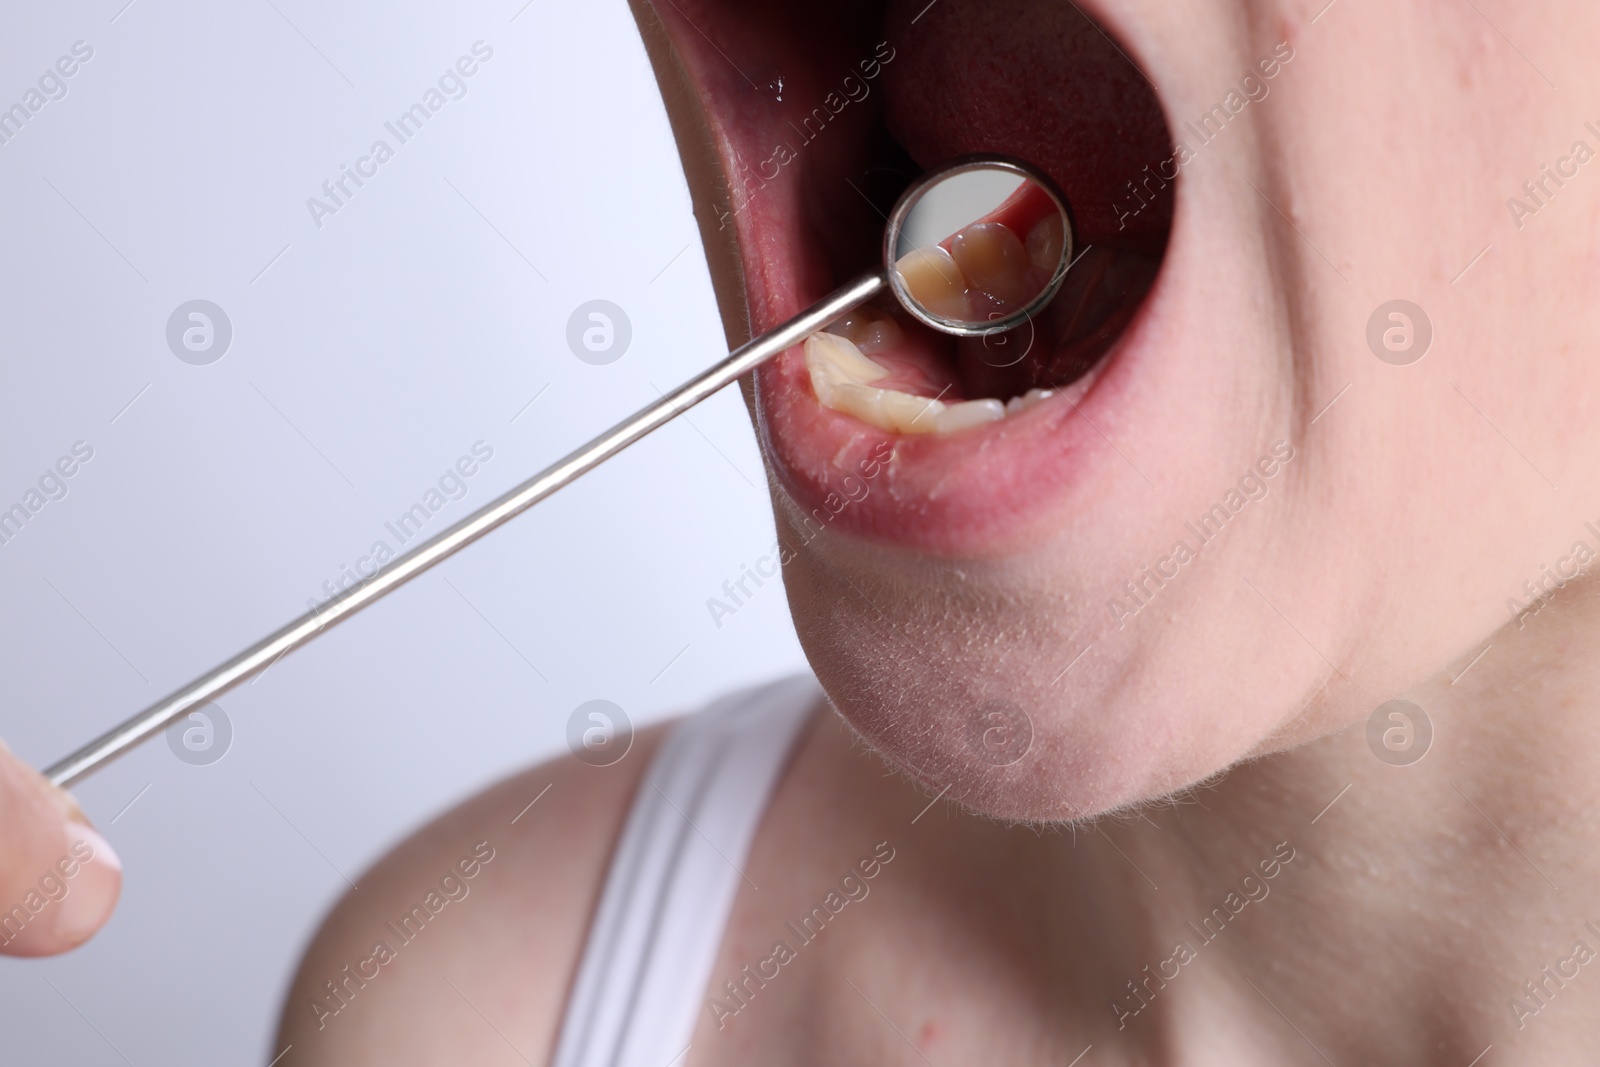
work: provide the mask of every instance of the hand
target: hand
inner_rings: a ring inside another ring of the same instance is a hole
[[[17,759],[0,742],[0,955],[41,956],[65,952],[88,940],[108,920],[121,890],[121,863],[107,841],[91,828],[74,800]]]

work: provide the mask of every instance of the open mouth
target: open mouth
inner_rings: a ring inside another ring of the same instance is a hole
[[[758,432],[781,485],[800,508],[859,536],[941,554],[986,554],[1028,537],[1058,514],[1065,490],[1107,456],[1102,420],[1115,424],[1116,395],[1132,386],[1130,349],[1161,269],[1172,223],[1175,186],[1154,165],[1172,156],[1172,141],[1154,90],[1123,49],[1073,5],[1054,0],[956,0],[744,5],[727,0],[655,0],[655,9],[699,115],[687,139],[680,107],[673,115],[687,158],[699,143],[711,159],[687,159],[704,233],[735,251],[752,333],[772,328],[880,260],[884,221],[898,195],[925,170],[958,156],[988,152],[1028,160],[1063,189],[1074,210],[1075,258],[1059,296],[1024,328],[1000,337],[951,337],[920,324],[887,295],[761,368],[755,377]],[[956,266],[966,268],[954,296],[1000,292],[1048,250],[1052,234],[990,227],[956,250]]]

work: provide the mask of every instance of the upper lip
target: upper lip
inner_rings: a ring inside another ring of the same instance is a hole
[[[883,225],[859,179],[885,91],[864,74],[904,48],[888,36],[874,36],[881,14],[866,4],[825,48],[787,42],[766,13],[756,15],[716,0],[661,0],[657,11],[699,103],[725,188],[695,192],[716,197],[711,224],[701,223],[714,236],[735,235],[750,329],[757,333],[770,329],[822,297],[858,267],[869,266]],[[1110,433],[1125,426],[1128,400],[1150,379],[1147,371],[1171,281],[1173,251],[1149,295],[1091,374],[1072,389],[1017,416],[951,437],[899,437],[818,405],[799,349],[780,355],[755,374],[757,433],[782,487],[803,512],[817,514],[835,530],[924,552],[950,556],[985,556],[1005,551],[1051,527],[1096,481],[1104,466],[1121,462]],[[839,123],[830,133],[796,145],[801,131],[774,97],[802,101],[793,114],[808,114],[812,97]],[[860,488],[862,471],[888,447],[894,456]],[[846,92],[845,77],[869,92]]]

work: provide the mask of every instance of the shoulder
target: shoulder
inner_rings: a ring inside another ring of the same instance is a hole
[[[667,728],[662,725],[640,733],[628,757],[610,768],[593,768],[569,757],[516,774],[455,807],[413,834],[366,872],[327,916],[303,958],[285,1003],[275,1050],[294,1045],[294,1064],[382,1064],[386,1067],[443,1062],[542,1062],[550,1055],[571,978],[618,835],[642,777]]]

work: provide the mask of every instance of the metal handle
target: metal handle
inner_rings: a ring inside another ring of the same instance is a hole
[[[870,300],[888,286],[887,276],[880,270],[859,277],[780,326],[736,349],[723,361],[603,433],[534,476],[381,569],[124,722],[45,770],[44,775],[57,786],[69,786],[159,731],[184,714],[270,666],[281,657],[474,542],[774,356],[800,342],[836,318]]]

